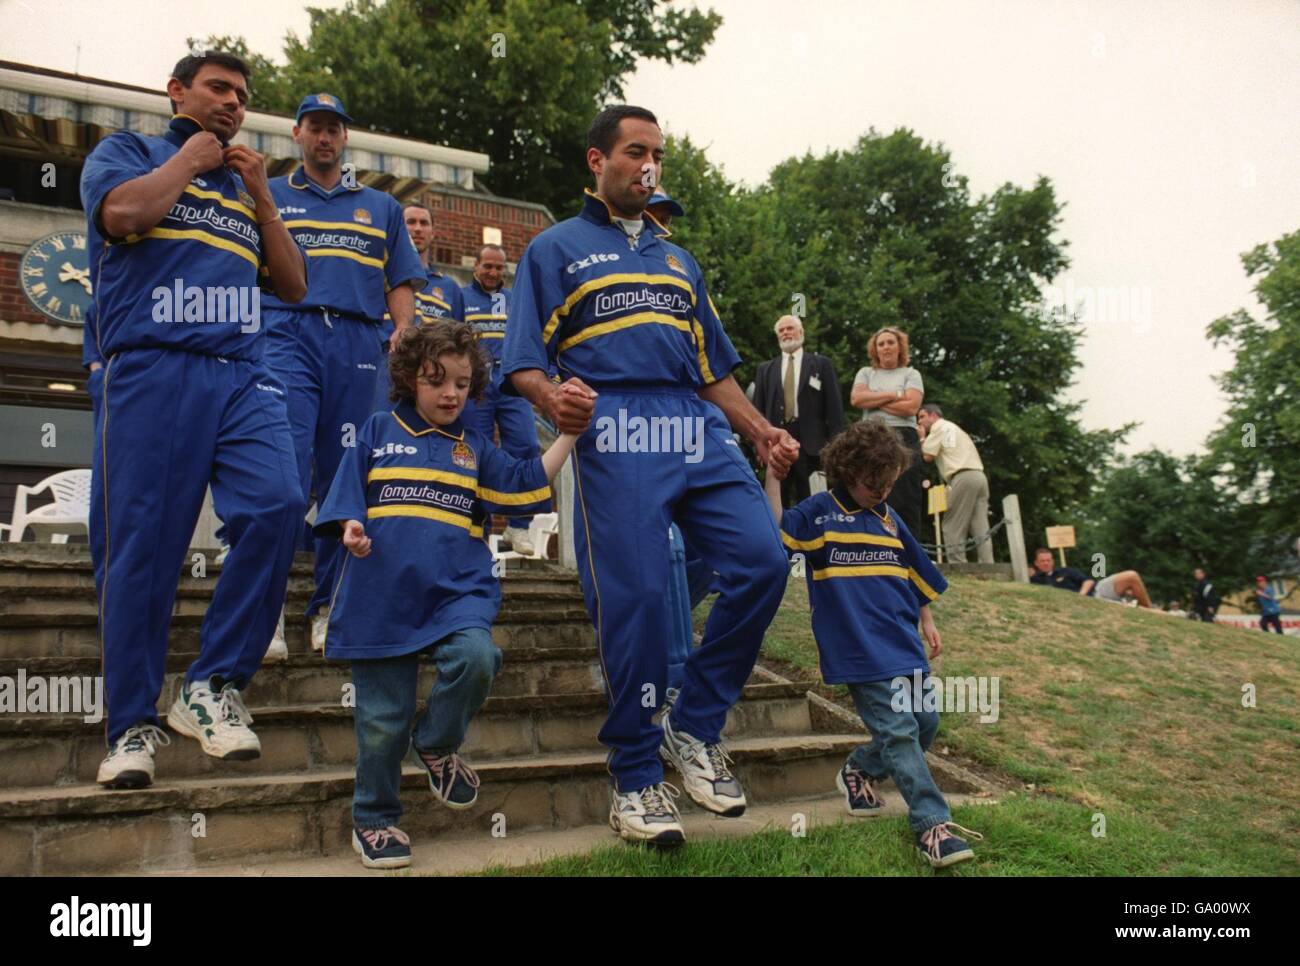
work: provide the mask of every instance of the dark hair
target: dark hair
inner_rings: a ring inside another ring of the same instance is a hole
[[[505,248],[501,245],[489,243],[480,246],[475,256],[475,264],[480,264],[482,252],[489,249],[499,251],[504,259],[506,256]]]
[[[1053,552],[1051,549],[1044,547],[1040,547],[1035,550],[1034,555],[1035,558],[1042,553],[1046,553],[1052,556]]]
[[[905,471],[912,462],[913,454],[881,419],[871,418],[854,423],[831,440],[822,450],[821,461],[831,485],[851,486],[860,484],[877,491],[891,485],[897,475]]]
[[[617,139],[620,125],[625,118],[638,118],[658,125],[657,117],[647,109],[629,105],[612,105],[600,111],[590,125],[587,136],[587,148],[597,148],[604,155],[608,157],[612,152]]]
[[[438,361],[443,354],[464,355],[470,360],[471,372],[470,399],[479,400],[489,382],[490,360],[479,346],[474,329],[469,324],[447,321],[435,321],[403,329],[388,357],[388,366],[391,379],[390,400],[413,403],[415,398],[413,383],[427,362],[433,365],[433,378],[442,379],[445,370]]]
[[[247,63],[235,54],[212,50],[197,54],[188,54],[177,62],[170,76],[180,81],[187,89],[191,87],[195,78],[203,66],[210,64],[239,72],[244,78],[246,85],[251,81],[251,71]],[[176,103],[171,101],[172,110],[175,111]]]
[[[943,415],[942,410],[938,404],[930,403],[925,403],[920,408],[921,411],[931,412],[942,419]]]
[[[416,207],[423,209],[429,216],[431,224],[436,222],[432,206],[425,202],[420,200],[411,200],[406,202],[402,203],[401,207],[403,214],[407,208]]]

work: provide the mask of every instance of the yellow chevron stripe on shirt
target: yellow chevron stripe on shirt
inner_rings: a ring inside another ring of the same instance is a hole
[[[451,472],[420,467],[395,467],[375,467],[370,470],[367,477],[367,483],[382,480],[403,479],[445,483],[475,490],[477,486],[477,480],[470,476]]]
[[[468,518],[443,510],[416,505],[397,504],[388,506],[368,508],[367,519],[386,517],[411,517],[428,519],[460,527],[467,530],[471,536],[482,539],[483,534],[482,527],[472,524]]]
[[[221,204],[222,206],[246,215],[251,220],[256,221],[256,213],[243,203],[226,198],[218,192],[201,189],[189,183],[185,188],[183,192],[200,198],[214,200]]]
[[[333,222],[312,220],[296,219],[285,223],[285,227],[291,229],[300,227],[307,228],[317,228],[331,230],[350,230],[380,238],[387,238],[384,230],[374,227],[351,222]]]
[[[664,274],[653,275],[641,273],[617,273],[591,280],[581,285],[568,296],[563,304],[554,311],[543,330],[543,343],[549,343],[564,316],[568,314],[576,303],[591,292],[612,285],[639,282],[650,284],[670,284],[683,289],[690,294],[693,306],[696,301],[695,291],[688,281],[682,278]]]
[[[233,253],[247,260],[256,268],[260,263],[257,255],[244,246],[232,241],[214,235],[205,231],[194,229],[168,229],[155,227],[143,235],[132,235],[127,237],[127,243],[133,244],[145,239],[189,240],[198,242]]]
[[[325,248],[305,249],[306,254],[310,257],[340,257],[350,259],[366,265],[383,269],[384,261],[368,256],[364,256],[346,249]]]
[[[812,540],[802,541],[797,540],[782,532],[782,539],[786,546],[792,549],[805,550],[820,549],[827,542],[870,544],[898,549],[902,550],[902,542],[896,538],[867,533],[853,533],[828,531]]]
[[[936,600],[939,595],[918,573],[915,569],[908,568],[908,576],[911,580],[929,600]]]
[[[430,302],[446,310],[450,311],[451,307],[448,302],[441,300],[434,296],[423,293],[416,293],[417,299],[423,301]]]
[[[688,334],[692,331],[690,324],[684,320],[666,314],[654,312],[643,312],[586,328],[560,343],[559,348],[562,352],[579,343],[620,330],[645,324],[657,324],[670,326]]]
[[[465,322],[483,321],[487,320],[500,321],[505,321],[509,317],[506,315],[492,314],[472,314],[465,317]]]
[[[506,333],[497,331],[484,331],[477,334],[479,339],[504,339]]]
[[[863,566],[842,566],[814,569],[813,574],[814,580],[842,577],[875,576],[887,576],[907,579],[909,575],[907,570],[901,567],[886,565],[865,565]]]
[[[549,485],[542,488],[518,493],[506,493],[482,487],[478,488],[478,496],[482,499],[501,505],[521,506],[546,500],[551,497],[551,489]]]

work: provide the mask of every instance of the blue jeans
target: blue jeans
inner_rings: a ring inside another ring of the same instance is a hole
[[[858,747],[849,757],[850,764],[874,780],[893,779],[909,808],[909,824],[916,833],[951,820],[951,813],[929,770],[924,754],[934,740],[939,724],[939,712],[913,708],[911,677],[901,691],[897,693],[888,680],[847,685],[859,714],[872,736],[871,741]],[[894,697],[900,693],[902,711],[894,710]]]
[[[352,661],[351,666],[356,705],[354,715],[357,744],[357,760],[353,810],[354,825],[359,829],[380,828],[398,824],[402,811],[399,794],[402,762],[411,746],[430,754],[445,755],[457,751],[464,739],[470,721],[486,700],[503,655],[492,642],[490,632],[479,627],[455,631],[427,648],[439,672],[425,709],[412,731],[420,653],[415,652],[399,657]]]

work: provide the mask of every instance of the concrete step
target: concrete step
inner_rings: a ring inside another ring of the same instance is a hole
[[[93,785],[12,789],[0,793],[0,875],[127,874],[260,862],[264,859],[350,854],[352,768],[286,775],[165,780],[145,790],[109,792]],[[478,803],[468,811],[452,811],[432,800],[423,771],[411,766],[403,769],[403,829],[421,841],[453,834],[487,835],[502,827],[508,835],[534,830],[573,828],[606,821],[609,802],[609,781],[603,752],[575,752],[475,763],[482,780]],[[749,800],[758,805],[826,795],[845,756],[863,739],[861,733],[741,738],[728,743]]]
[[[94,613],[70,616],[56,612],[31,615],[20,625],[0,619],[0,659],[13,661],[47,657],[92,658],[98,661],[101,652],[96,618]],[[523,611],[506,604],[492,630],[493,642],[504,649],[516,647],[595,647],[595,634],[585,610],[569,612],[561,617],[549,612]],[[201,614],[173,617],[169,632],[169,654],[193,657],[199,650]],[[286,640],[290,654],[307,655],[311,653],[308,621],[300,616],[290,615],[286,620]]]
[[[534,866],[556,858],[581,855],[621,843],[607,822],[577,827],[492,835],[491,830],[444,836],[431,843],[418,838],[412,841],[412,865],[407,869],[387,872],[364,868],[356,854],[339,852],[311,858],[292,858],[203,867],[178,873],[197,876],[436,876],[469,875],[493,869]],[[740,818],[724,818],[693,808],[683,808],[682,821],[688,843],[741,838],[777,828],[796,835],[797,830],[873,821],[880,818],[905,817],[908,809],[890,781],[882,786],[886,802],[881,812],[867,819],[850,816],[845,810],[841,794],[750,806]],[[947,792],[950,807],[974,804],[996,804],[998,799],[986,793]],[[918,856],[917,869],[924,874],[927,868]],[[176,871],[153,874],[176,875]]]
[[[356,745],[352,708],[334,704],[271,706],[252,709],[255,729],[262,743],[262,756],[249,762],[221,762],[203,753],[197,741],[172,733],[172,743],[157,749],[158,776],[177,779],[312,772],[354,765]],[[490,761],[524,756],[599,750],[597,735],[606,718],[608,703],[602,691],[579,693],[490,697],[470,725],[462,751],[474,761]],[[0,788],[63,785],[92,782],[105,752],[103,725],[70,715],[0,716]],[[793,736],[813,730],[805,692],[798,685],[753,683],[729,715],[725,737]],[[160,716],[171,705],[159,704]]]
[[[491,689],[494,695],[550,694],[602,690],[603,684],[598,654],[594,646],[581,645],[568,647],[545,648],[524,646],[503,646],[503,663]],[[287,660],[263,665],[242,695],[249,708],[291,704],[338,703],[345,685],[351,681],[350,662],[324,658],[309,652],[294,652]],[[11,678],[19,691],[23,683],[40,678],[49,684],[57,679],[97,677],[101,672],[101,660],[97,657],[71,657],[0,658],[0,678]],[[174,652],[167,657],[167,668],[159,708],[169,707],[194,656]],[[435,677],[434,665],[426,659],[422,664],[418,693],[427,693]]]

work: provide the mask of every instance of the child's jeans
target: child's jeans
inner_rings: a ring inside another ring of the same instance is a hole
[[[939,724],[939,713],[916,708],[912,699],[912,678],[908,677],[897,702],[894,696],[899,693],[888,680],[847,685],[859,714],[872,735],[871,741],[858,747],[849,757],[849,763],[875,781],[892,778],[909,807],[909,824],[916,833],[951,820],[951,814],[946,801],[931,776],[924,754],[934,740]],[[903,711],[894,710],[895,704],[903,706]]]
[[[354,715],[357,744],[357,760],[353,810],[354,826],[359,829],[384,828],[398,823],[402,813],[399,795],[402,762],[411,746],[432,755],[456,753],[464,739],[469,723],[486,699],[501,662],[501,651],[492,644],[490,632],[479,627],[456,631],[427,648],[437,667],[437,679],[429,694],[426,708],[413,728],[420,652],[390,658],[355,660],[351,663],[356,705]]]

